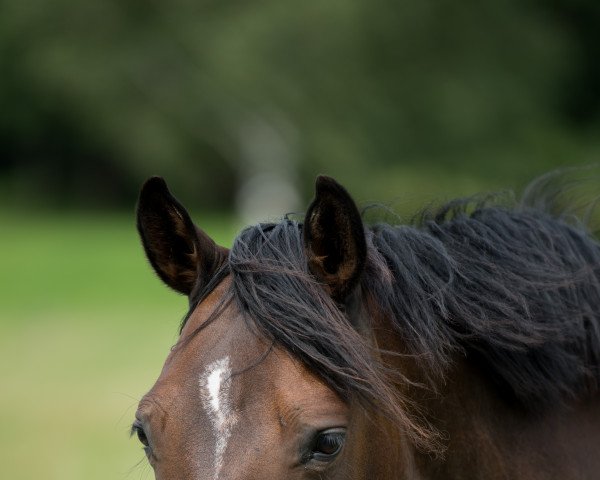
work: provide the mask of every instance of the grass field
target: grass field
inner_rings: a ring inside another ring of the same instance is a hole
[[[1,477],[13,480],[92,480],[152,478],[136,440],[129,438],[128,433],[138,399],[148,390],[158,375],[169,348],[175,341],[179,322],[186,310],[186,299],[168,290],[154,276],[143,255],[131,217],[100,216],[0,215],[0,451]],[[203,219],[202,224],[216,240],[226,245],[231,242],[235,229],[226,219]]]

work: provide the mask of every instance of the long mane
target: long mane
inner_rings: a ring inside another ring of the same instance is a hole
[[[454,201],[408,225],[375,224],[367,229],[368,258],[361,289],[373,296],[395,331],[405,342],[409,353],[425,358],[424,367],[434,378],[443,377],[456,354],[461,354],[493,380],[500,389],[525,408],[590,396],[600,385],[600,244],[583,223],[571,215],[553,213],[561,195],[541,182],[527,191],[522,201],[506,202],[493,197]],[[297,357],[346,399],[357,397],[369,404],[382,406],[395,415],[406,415],[394,395],[393,382],[403,381],[398,372],[389,372],[379,363],[368,340],[359,334],[339,306],[334,303],[307,270],[302,239],[302,224],[286,219],[280,222],[247,227],[236,239],[230,253],[228,269],[232,274],[232,295],[252,326]],[[417,440],[427,437],[427,431],[409,417],[401,418]]]
[[[373,228],[373,243],[392,274],[392,281],[367,280],[379,303],[412,352],[421,355],[432,372],[442,375],[456,352],[464,354],[471,363],[480,368],[513,400],[529,407],[583,397],[597,391],[600,379],[600,244],[583,226],[521,203],[512,207],[481,203],[474,208],[471,202],[455,202],[450,210],[445,207],[442,214],[422,221],[419,227],[378,225]]]

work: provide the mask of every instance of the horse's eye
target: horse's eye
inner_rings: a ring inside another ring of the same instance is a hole
[[[145,432],[141,424],[137,422],[133,424],[132,429],[132,435],[136,435],[141,444],[143,445],[145,450],[149,448],[150,446],[149,441]]]
[[[343,446],[345,439],[345,430],[341,429],[333,429],[331,430],[323,431],[318,434],[313,445],[312,452],[312,458],[318,461],[331,461],[339,454]]]

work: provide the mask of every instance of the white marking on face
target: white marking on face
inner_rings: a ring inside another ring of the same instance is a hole
[[[214,466],[214,471],[213,480],[218,480],[223,463],[223,458],[232,429],[237,422],[237,416],[233,410],[231,404],[230,394],[231,386],[231,370],[229,357],[225,357],[210,364],[205,370],[200,379],[200,388],[204,407],[211,421],[216,441],[215,445]]]

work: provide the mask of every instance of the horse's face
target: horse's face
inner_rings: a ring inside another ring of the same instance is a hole
[[[228,276],[217,282],[214,275],[227,259],[227,250],[217,246],[192,223],[183,207],[171,196],[162,180],[152,178],[142,190],[138,207],[138,226],[149,260],[160,277],[171,287],[194,298],[211,283],[216,285],[195,307],[189,316],[177,345],[173,348],[155,385],[140,403],[133,428],[142,444],[159,480],[323,479],[357,479],[379,474],[365,459],[386,453],[385,447],[369,430],[373,425],[361,408],[344,401],[316,375],[276,343],[267,340],[246,322],[235,301],[227,301],[232,279]],[[317,187],[317,197],[309,209],[304,228],[306,255],[312,273],[334,299],[341,301],[353,290],[365,262],[366,246],[359,214],[347,193],[336,184],[325,179]],[[336,242],[327,236],[335,230]]]
[[[347,475],[340,476],[344,462],[337,458],[342,456],[349,419],[349,408],[336,394],[287,353],[272,346],[249,330],[232,305],[228,306],[216,320],[196,334],[195,330],[205,322],[226,286],[221,285],[193,312],[182,333],[183,346],[172,351],[156,384],[140,403],[136,418],[136,427],[143,443],[147,443],[146,452],[158,479],[285,479],[324,478],[352,478]]]

